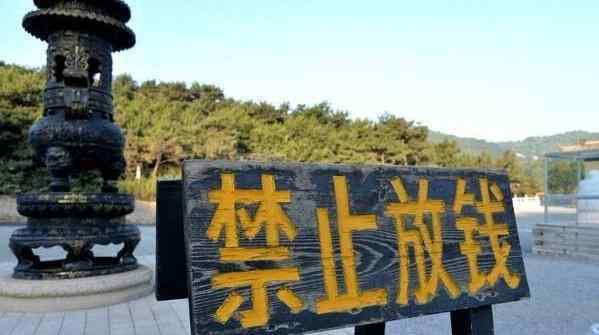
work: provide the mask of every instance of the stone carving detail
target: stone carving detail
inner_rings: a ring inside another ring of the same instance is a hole
[[[122,0],[33,0],[38,9],[27,14],[23,21],[23,27],[32,35],[48,43],[47,56],[48,77],[44,97],[44,115],[29,130],[29,141],[40,161],[45,164],[51,178],[50,193],[20,195],[17,200],[19,212],[29,218],[27,226],[14,232],[10,240],[10,248],[19,260],[13,275],[18,278],[36,279],[81,277],[126,271],[138,267],[133,253],[140,239],[139,228],[125,224],[124,216],[134,210],[133,196],[118,193],[116,182],[125,171],[126,164],[123,153],[125,140],[121,129],[114,123],[112,99],[112,52],[131,48],[135,43],[135,35],[126,25],[131,16],[129,7]],[[70,179],[74,174],[95,169],[99,170],[104,181],[100,193],[79,194],[70,192]],[[43,261],[33,253],[33,248],[61,246],[67,254],[63,260]],[[95,257],[91,249],[97,244],[123,244],[122,248],[115,257]]]

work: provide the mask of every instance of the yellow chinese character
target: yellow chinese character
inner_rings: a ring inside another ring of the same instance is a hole
[[[224,231],[225,247],[220,249],[220,260],[224,262],[269,261],[290,259],[289,249],[280,245],[279,229],[285,233],[291,242],[296,236],[298,232],[280,205],[291,201],[291,191],[276,191],[275,178],[271,175],[262,175],[262,188],[258,190],[236,189],[235,184],[235,176],[231,174],[221,174],[221,188],[208,194],[209,201],[218,205],[207,231],[207,236],[216,242]],[[300,281],[299,269],[293,267],[273,269],[265,269],[217,274],[212,279],[212,285],[214,289],[250,287],[252,309],[240,312],[241,325],[246,328],[267,325],[270,314],[268,303],[267,284]],[[245,300],[238,292],[232,290],[215,314],[215,319],[224,324],[232,317]],[[303,307],[303,301],[287,287],[277,289],[277,297],[290,308],[293,313],[299,313]],[[238,218],[245,237],[253,240],[264,226],[267,247],[239,247]],[[239,205],[246,205],[259,203],[255,217],[252,219],[245,208],[235,209]]]
[[[235,205],[239,203],[242,204],[249,204],[261,201],[262,191],[258,190],[238,190],[235,186],[235,176],[232,174],[221,174],[221,189],[217,191],[210,191],[208,196],[209,202],[219,204],[208,228],[207,234],[210,239],[217,241],[223,230],[225,234],[225,248],[239,247],[238,225],[237,225]]]
[[[440,200],[428,200],[428,180],[421,178],[419,184],[418,197],[417,201],[412,201],[409,196],[400,178],[390,181],[399,199],[399,203],[389,203],[386,207],[386,213],[394,218],[397,227],[398,251],[400,258],[400,282],[397,303],[404,305],[408,304],[409,296],[409,247],[413,247],[416,265],[419,286],[415,291],[416,302],[420,304],[426,303],[436,296],[439,280],[443,283],[450,297],[455,299],[460,293],[460,289],[453,277],[446,271],[443,265],[443,240],[440,216],[444,211],[444,202]],[[404,220],[404,216],[413,216],[415,229],[408,229]],[[424,221],[425,215],[430,215],[432,220],[432,237]],[[427,277],[425,258],[425,251],[430,256],[431,266],[430,272]]]
[[[336,201],[337,221],[342,264],[346,289],[346,293],[339,295],[335,268],[332,239],[328,211],[324,208],[317,208],[318,225],[321,250],[321,259],[323,267],[323,275],[327,297],[317,301],[316,310],[318,314],[347,311],[354,309],[378,305],[385,305],[387,301],[387,293],[385,289],[373,289],[361,292],[358,282],[352,236],[352,231],[377,230],[376,215],[354,215],[350,214],[348,191],[345,177],[341,176],[333,177]]]
[[[222,261],[278,260],[290,258],[288,248],[279,247],[279,229],[286,233],[290,242],[296,237],[296,229],[279,204],[290,202],[291,195],[290,191],[277,191],[273,175],[262,175],[262,190],[255,190],[235,189],[235,176],[231,174],[222,174],[221,179],[221,190],[209,191],[209,202],[219,204],[208,228],[207,234],[210,239],[217,241],[224,229],[225,235],[225,248],[220,249]],[[253,239],[265,225],[267,243],[268,247],[239,247],[239,239],[237,217],[238,216],[246,237]],[[255,218],[252,220],[244,207],[236,211],[236,204],[250,204],[260,202]]]
[[[500,242],[500,237],[509,235],[508,225],[495,223],[494,214],[506,211],[503,204],[504,197],[500,188],[495,184],[489,186],[487,178],[479,178],[481,201],[476,202],[472,193],[466,193],[466,181],[458,178],[456,189],[456,195],[454,205],[454,212],[459,216],[464,205],[474,206],[477,211],[483,215],[485,224],[479,225],[476,218],[458,217],[456,221],[457,228],[464,232],[464,242],[460,242],[461,253],[467,257],[470,275],[469,291],[472,295],[477,292],[486,284],[494,286],[501,277],[511,289],[519,286],[520,278],[519,274],[512,274],[507,267],[507,260],[512,246],[506,242]],[[481,273],[478,263],[478,257],[482,252],[481,244],[474,239],[474,233],[488,237],[496,263],[488,274]],[[491,193],[496,200],[491,201]]]
[[[279,245],[279,229],[285,233],[290,240],[294,239],[296,235],[296,231],[295,227],[279,204],[282,203],[289,203],[291,199],[291,192],[287,191],[276,191],[275,181],[273,175],[262,175],[262,197],[261,202],[254,220],[251,219],[245,209],[240,209],[238,212],[241,223],[244,228],[246,236],[252,239],[256,236],[263,226],[265,226],[267,245],[275,247]]]
[[[216,275],[212,278],[212,285],[213,289],[231,288],[251,286],[251,293],[252,309],[240,312],[241,316],[241,323],[244,328],[263,326],[267,324],[269,319],[270,313],[268,305],[267,283],[298,281],[300,278],[299,272],[297,268],[280,268],[282,269],[262,270],[256,270],[244,272],[223,273]],[[245,300],[239,293],[232,291],[228,296],[216,312],[214,317],[224,325]],[[294,293],[289,289],[284,287],[277,290],[277,297],[287,305],[293,313],[299,313],[303,307],[303,301]]]

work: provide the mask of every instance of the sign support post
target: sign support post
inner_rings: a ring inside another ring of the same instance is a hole
[[[454,311],[450,313],[452,331],[452,335],[493,335],[494,333],[492,305],[475,308]]]
[[[378,323],[370,324],[368,325],[356,326],[354,331],[354,335],[385,335],[385,328],[386,324],[385,322],[382,322]]]

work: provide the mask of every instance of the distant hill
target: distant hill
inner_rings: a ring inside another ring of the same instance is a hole
[[[503,150],[499,143],[489,142],[485,140],[467,137],[461,137],[430,130],[429,133],[429,140],[434,143],[441,142],[447,139],[450,140],[456,141],[461,149],[466,152],[471,153],[477,154],[486,151],[492,155],[498,155],[503,152]]]
[[[544,153],[555,151],[559,151],[559,145],[570,144],[575,144],[582,140],[590,140],[592,139],[599,140],[599,133],[580,131],[574,131],[547,136],[541,136],[529,137],[520,141],[492,142],[474,138],[460,137],[430,130],[429,135],[429,139],[433,142],[440,142],[446,139],[455,140],[463,151],[471,153],[479,153],[485,151],[492,155],[496,156],[507,150],[511,150],[517,153],[521,158],[528,159],[534,159],[534,157],[542,157]]]

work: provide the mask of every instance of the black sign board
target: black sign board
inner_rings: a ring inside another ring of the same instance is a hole
[[[452,311],[452,328],[468,329],[464,334],[492,333],[491,304],[520,300],[529,295],[507,176],[499,171],[456,170],[386,166],[363,166],[276,164],[249,162],[188,161],[184,163],[183,194],[183,218],[188,271],[177,271],[177,276],[188,275],[190,310],[193,334],[295,334],[349,326],[368,325],[357,328],[357,333],[378,333],[384,321]]]

